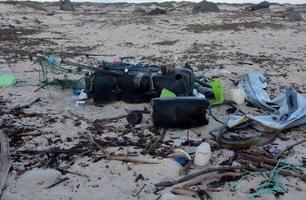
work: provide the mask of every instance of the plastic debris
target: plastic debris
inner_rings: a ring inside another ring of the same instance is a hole
[[[181,165],[184,166],[188,163],[191,159],[190,155],[185,151],[182,149],[176,149],[175,151],[174,149],[173,159]]]
[[[284,91],[286,92],[281,93],[272,101],[265,90],[263,89],[267,87],[266,78],[262,75],[258,73],[253,73],[245,75],[239,86],[243,88],[247,95],[247,99],[255,105],[262,107],[266,110],[272,113],[268,115],[253,115],[249,114],[243,115],[231,115],[227,123],[227,127],[231,128],[250,122],[254,128],[262,132],[279,132],[286,129],[301,125],[306,123],[306,99],[300,94],[296,92],[293,88],[289,87]]]
[[[172,92],[172,91],[165,89],[163,89],[161,93],[160,98],[175,97],[176,97],[175,93]]]
[[[211,149],[209,143],[205,142],[204,142],[200,144],[196,149],[194,161],[194,164],[198,166],[203,166],[207,165],[210,159],[212,154],[211,153]]]
[[[222,84],[223,83],[219,80],[214,80],[210,82],[212,83],[211,84],[215,99],[214,105],[215,104],[219,104],[223,103],[224,99],[224,90]]]
[[[240,88],[236,88],[238,89],[231,89],[230,94],[231,100],[238,104],[239,105],[244,104],[245,100],[245,95],[244,91]]]
[[[15,76],[7,74],[3,74],[5,75],[0,75],[0,87],[6,87],[11,86],[16,84],[16,80]]]
[[[267,79],[261,74],[257,72],[252,72],[254,73],[249,73],[244,75],[238,86],[240,88],[245,92],[246,96],[246,100],[254,105],[254,106],[262,108],[268,111],[273,111],[276,109],[275,108],[271,106],[271,100],[267,92],[266,93],[267,83]]]

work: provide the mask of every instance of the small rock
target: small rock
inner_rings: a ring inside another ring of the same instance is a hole
[[[142,112],[137,110],[132,110],[134,111],[130,111],[126,117],[126,121],[127,120],[129,124],[133,125],[133,126],[140,123],[143,117],[143,116]]]
[[[212,2],[209,2],[204,0],[204,1],[197,3],[193,8],[193,13],[198,13],[215,12],[219,12],[220,10],[216,4]]]
[[[292,21],[302,21],[303,19],[303,18],[299,11],[295,10],[293,10],[289,15],[289,20]]]
[[[73,5],[71,1],[69,0],[60,0],[60,9],[66,11],[74,11],[75,10]]]
[[[50,11],[52,12],[49,12],[48,11],[47,16],[51,16],[55,15],[55,11]]]
[[[139,7],[135,8],[135,10],[131,13],[136,14],[145,14],[146,13],[145,9],[141,8],[142,7]]]
[[[247,10],[254,11],[265,8],[269,8],[270,7],[270,3],[266,1],[262,1],[264,2],[261,2],[258,4],[253,5],[247,8]]]
[[[164,10],[159,8],[156,8],[152,10],[147,13],[147,15],[158,15],[167,14],[167,11]]]

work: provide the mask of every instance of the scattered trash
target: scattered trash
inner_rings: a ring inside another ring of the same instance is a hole
[[[209,143],[205,142],[203,142],[197,147],[195,153],[194,164],[198,166],[206,166],[208,164],[212,154],[211,151],[211,149]]]
[[[120,100],[130,103],[137,103],[148,102],[153,98],[160,97],[163,90],[167,89],[177,96],[192,96],[193,88],[195,83],[205,88],[208,84],[196,79],[196,78],[192,70],[185,67],[176,69],[169,65],[161,67],[153,65],[134,64],[122,63],[118,66],[114,66],[110,63],[104,61],[99,68],[97,68],[93,73],[86,75],[86,91],[89,97],[92,97],[95,102],[100,103],[108,103],[113,101]]]
[[[0,87],[7,87],[12,86],[16,84],[16,79],[13,73],[11,68],[9,67],[1,67],[0,70]]]
[[[160,98],[175,97],[176,97],[175,93],[171,92],[170,90],[164,89],[163,89],[161,93]]]
[[[286,91],[278,95],[273,101],[278,108],[276,112],[269,115],[258,115],[256,116],[248,114],[239,116],[240,115],[232,115],[226,125],[231,128],[250,122],[255,129],[267,133],[277,133],[283,130],[297,126],[299,126],[306,123],[306,99],[300,94],[295,91],[290,87],[285,90]],[[256,93],[254,96],[258,96]],[[270,110],[268,107],[266,110]]]
[[[199,13],[216,12],[220,12],[220,10],[216,4],[212,2],[209,2],[205,0],[202,1],[198,3],[194,6],[192,11],[194,12],[192,13]]]
[[[266,93],[267,83],[267,79],[261,74],[257,72],[253,72],[255,73],[250,73],[243,75],[243,77],[238,86],[240,88],[245,92],[246,96],[246,100],[256,106],[272,112],[276,109],[272,106],[271,100],[267,92]]]
[[[219,80],[215,80],[211,81],[211,84],[213,92],[215,99],[214,105],[215,104],[219,104],[223,103],[224,99],[224,90],[222,84],[223,83]]]
[[[300,12],[296,10],[293,10],[289,15],[289,20],[292,21],[302,21],[303,19],[303,18]]]
[[[12,86],[16,84],[16,78],[12,75],[0,75],[0,87],[5,87]]]
[[[62,59],[57,57],[49,56],[47,59],[48,64],[60,65],[62,60]]]
[[[281,151],[281,149],[277,146],[273,146],[270,150],[271,154],[274,155],[278,155]]]
[[[241,105],[244,104],[245,100],[245,95],[244,91],[240,88],[236,88],[238,89],[231,89],[230,92],[230,96],[231,100],[235,102],[237,105]]]
[[[175,151],[174,149],[173,159],[181,165],[184,166],[186,166],[191,159],[190,155],[185,151],[182,149],[176,149]]]
[[[88,96],[84,89],[82,89],[79,94],[78,97],[79,100],[84,100],[88,99]]]
[[[172,128],[176,127],[183,128],[187,128],[200,126],[208,124],[208,120],[206,117],[206,111],[208,107],[208,102],[205,98],[191,97],[175,97],[171,98],[156,98],[151,101],[151,105],[153,110],[152,113],[152,117],[154,126],[168,128]]]

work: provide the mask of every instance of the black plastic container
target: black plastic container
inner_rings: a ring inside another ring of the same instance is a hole
[[[151,103],[152,109],[152,115],[154,126],[166,128],[189,128],[196,127],[204,125],[207,125],[209,121],[206,117],[207,109],[209,104],[207,100],[203,98],[193,97],[174,97],[172,98],[156,98],[152,99]]]

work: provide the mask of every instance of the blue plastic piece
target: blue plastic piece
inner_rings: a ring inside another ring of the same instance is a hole
[[[190,161],[185,157],[181,156],[176,156],[172,158],[181,165],[183,166],[188,165],[186,164]]]
[[[55,62],[55,57],[51,56],[48,56],[47,62],[50,64],[54,64]]]

